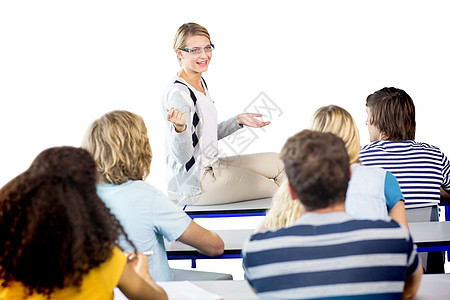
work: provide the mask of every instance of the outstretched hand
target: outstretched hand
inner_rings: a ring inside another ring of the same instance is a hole
[[[167,120],[173,124],[177,132],[182,132],[186,129],[186,125],[185,116],[182,112],[177,109],[174,109],[173,107],[167,110]]]
[[[262,114],[252,113],[242,113],[238,115],[238,123],[244,125],[255,128],[260,128],[268,125],[272,122],[269,121],[265,122],[255,118],[260,117],[262,117]]]

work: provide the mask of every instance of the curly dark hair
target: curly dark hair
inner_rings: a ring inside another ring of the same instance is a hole
[[[113,248],[121,234],[135,249],[118,221],[97,195],[96,190],[96,166],[94,160],[86,150],[67,146],[47,149],[39,154],[28,169],[8,183],[0,191],[0,234],[2,241],[0,245],[0,281],[3,287],[7,287],[9,281],[21,282],[27,289],[30,294],[37,292],[48,296],[57,288],[72,286],[79,287],[85,274],[112,257]]]
[[[283,148],[280,154],[285,165],[285,169],[289,182],[306,210],[311,211],[329,207],[336,204],[344,202],[350,175],[349,158],[343,140],[332,133],[317,132],[308,130],[304,130],[288,139]]]

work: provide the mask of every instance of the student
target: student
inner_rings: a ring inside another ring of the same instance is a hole
[[[36,157],[29,169],[12,180],[0,190],[0,287],[0,299],[113,299],[113,287],[118,286],[129,299],[167,299],[166,294],[151,278],[146,267],[146,261],[142,254],[137,254],[135,261],[127,264],[127,257],[114,243],[121,233],[128,240],[121,225],[96,195],[96,170],[95,163],[88,152],[79,148],[69,147],[59,147],[45,150]]]
[[[350,181],[346,196],[346,212],[358,219],[386,219],[387,215],[396,221],[408,227],[404,205],[404,198],[401,192],[398,181],[392,173],[380,168],[361,166],[359,159],[360,143],[359,132],[356,124],[351,115],[344,109],[335,105],[330,105],[319,108],[314,114],[312,121],[311,129],[316,131],[325,132],[330,132],[343,139],[349,156],[352,172],[352,178]]]
[[[168,194],[170,198],[184,204],[200,205],[219,204],[268,197],[273,195],[284,178],[283,166],[278,154],[274,153],[265,153],[218,158],[218,141],[236,131],[244,125],[256,128],[267,126],[270,122],[264,122],[257,119],[262,114],[244,113],[218,124],[216,108],[202,75],[208,69],[214,48],[207,29],[195,23],[186,23],[179,28],[176,34],[173,48],[177,56],[181,69],[171,81],[163,97],[163,112],[167,120],[165,125],[166,135],[166,159],[168,183]]]
[[[223,241],[218,235],[201,227],[194,222],[178,207],[156,188],[144,181],[150,171],[152,155],[146,127],[142,118],[134,113],[123,111],[112,111],[93,122],[87,131],[81,146],[92,154],[96,163],[99,174],[98,194],[122,224],[130,239],[140,252],[153,251],[153,255],[148,257],[148,263],[150,267],[150,273],[156,281],[174,280],[173,272],[169,267],[163,238],[169,241],[178,240],[195,248],[206,255],[213,256],[222,255],[224,248]],[[126,250],[131,248],[125,240],[121,240],[120,245]]]
[[[380,89],[366,98],[366,107],[367,117],[366,124],[368,128],[371,143],[361,148],[360,159],[364,165],[382,167],[392,172],[398,180],[407,204],[420,203],[432,203],[439,204],[441,196],[450,198],[450,164],[448,159],[437,147],[424,143],[415,141],[416,124],[415,119],[415,107],[412,99],[405,91],[393,87]],[[434,218],[436,221],[437,213]]]
[[[367,118],[366,123],[368,127],[371,143],[361,148],[360,159],[363,165],[381,167],[393,173],[398,180],[403,194],[405,198],[406,210],[409,222],[416,221],[439,221],[437,205],[440,201],[440,197],[450,197],[450,165],[449,161],[439,148],[425,143],[415,141],[416,122],[415,117],[415,108],[412,98],[403,90],[392,87],[382,89],[368,96],[366,100],[366,106]],[[422,256],[427,273],[444,273],[444,259],[443,252],[431,252]],[[410,204],[430,204],[431,207],[408,209]]]
[[[243,263],[247,280],[256,291],[261,299],[347,299],[351,297],[365,299],[400,299],[413,297],[417,292],[422,274],[422,268],[411,237],[407,229],[395,221],[373,220],[358,220],[345,213],[345,199],[350,173],[349,160],[343,140],[332,134],[305,130],[288,139],[281,153],[289,183],[289,190],[292,198],[302,203],[305,213],[290,227],[253,235],[243,248]]]
[[[356,218],[361,219],[385,219],[389,217],[402,224],[408,227],[404,205],[404,200],[398,183],[396,179],[390,172],[380,168],[360,166],[358,157],[360,149],[360,141],[358,129],[351,115],[344,109],[338,106],[332,105],[319,108],[314,114],[312,120],[311,129],[316,131],[325,132],[330,132],[343,139],[349,156],[352,172],[352,177],[350,181],[346,196],[346,212]],[[296,219],[284,217],[288,215],[294,214],[299,216],[301,207],[298,203],[294,205],[290,199],[282,200],[274,197],[272,206],[266,217],[266,224],[267,229],[274,228],[271,224],[281,224],[278,228],[291,225]],[[296,213],[290,210],[295,207]],[[283,218],[288,222],[282,222]],[[286,192],[283,193],[289,198]]]

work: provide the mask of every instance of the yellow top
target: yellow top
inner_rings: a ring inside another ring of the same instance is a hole
[[[92,300],[109,299],[113,299],[113,290],[117,285],[126,263],[126,258],[122,251],[118,247],[114,247],[112,257],[107,261],[95,268],[90,270],[85,276],[79,289],[73,287],[69,287],[62,289],[55,289],[49,299],[54,300],[84,300],[88,299]],[[25,297],[26,291],[21,283],[17,282],[13,282],[9,283],[7,288],[2,288],[0,280],[0,300],[7,299],[19,299],[42,300],[48,299],[42,294],[33,293],[31,296]]]

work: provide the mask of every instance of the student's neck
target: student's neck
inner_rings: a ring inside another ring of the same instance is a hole
[[[202,73],[194,72],[187,72],[183,69],[181,69],[178,73],[177,75],[188,83],[195,87],[197,86],[201,86],[201,77]]]
[[[341,203],[339,203],[325,208],[314,210],[308,211],[303,212],[305,213],[322,213],[341,212],[345,212],[345,202]]]

